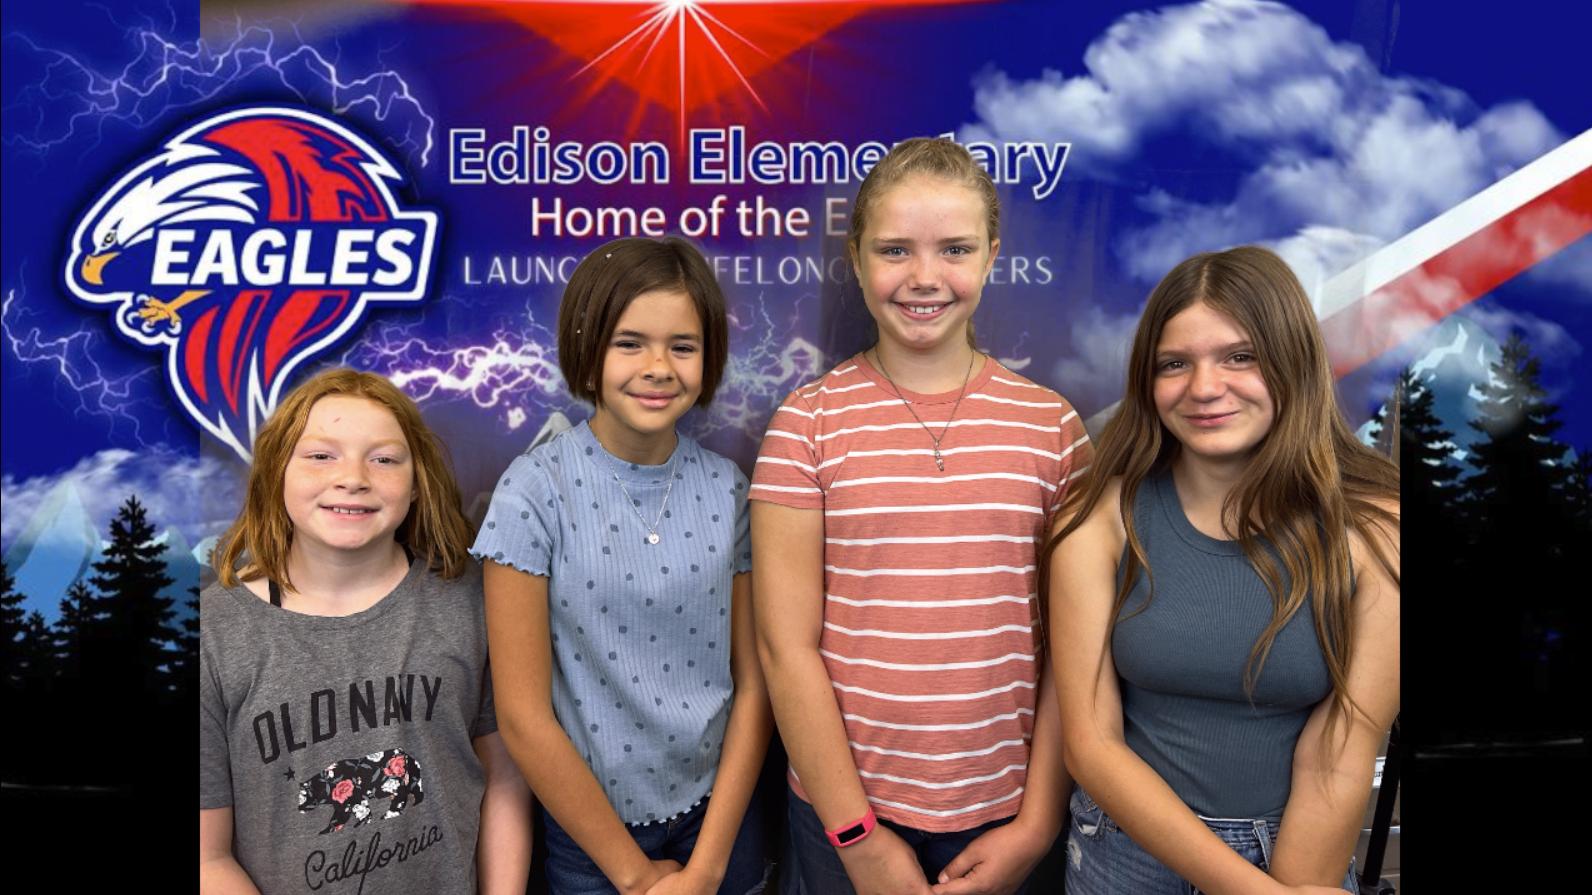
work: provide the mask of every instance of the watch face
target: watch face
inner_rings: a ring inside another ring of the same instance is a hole
[[[863,837],[866,832],[866,827],[860,822],[850,827],[837,833],[836,837],[842,845],[848,845]]]

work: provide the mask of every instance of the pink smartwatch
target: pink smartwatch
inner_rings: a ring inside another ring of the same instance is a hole
[[[825,830],[825,834],[833,845],[837,847],[844,847],[854,844],[867,836],[875,827],[877,823],[875,815],[870,805],[861,819],[836,831]]]

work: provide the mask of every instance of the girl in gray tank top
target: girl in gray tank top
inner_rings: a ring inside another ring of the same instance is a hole
[[[1074,778],[1067,893],[1324,893],[1356,889],[1351,859],[1369,795],[1377,748],[1398,713],[1398,473],[1392,462],[1356,441],[1338,409],[1326,347],[1307,296],[1288,267],[1269,250],[1248,246],[1184,260],[1153,291],[1136,332],[1124,402],[1096,440],[1096,461],[1061,513],[1046,551],[1048,631],[1056,673],[1067,764]]]

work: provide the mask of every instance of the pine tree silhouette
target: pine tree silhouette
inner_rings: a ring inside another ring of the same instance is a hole
[[[1569,546],[1567,550],[1567,563],[1573,563],[1592,543],[1592,447],[1583,447],[1568,467],[1566,489],[1570,519],[1566,541]],[[1583,611],[1577,606],[1576,612]]]
[[[1556,417],[1560,407],[1547,401],[1547,394],[1540,383],[1540,364],[1519,334],[1513,334],[1502,348],[1501,358],[1491,366],[1490,382],[1480,386],[1479,416],[1471,425],[1486,437],[1473,445],[1475,474],[1465,482],[1470,495],[1464,507],[1477,550],[1474,559],[1489,564],[1505,559],[1510,566],[1531,562],[1535,571],[1563,567],[1570,512],[1569,475],[1563,460],[1567,447],[1552,437],[1563,424]]]
[[[167,645],[178,640],[179,632],[172,625],[172,599],[160,594],[173,582],[161,557],[165,546],[154,542],[157,531],[137,497],[128,497],[111,523],[109,544],[103,560],[92,564],[96,574],[88,580],[101,595],[96,605],[103,615],[90,629],[84,668],[89,677],[108,685],[151,693],[162,691],[170,684],[165,666],[172,660]]]
[[[1407,367],[1400,372],[1398,388],[1400,411],[1398,419],[1401,501],[1407,513],[1413,504],[1448,518],[1460,493],[1457,486],[1461,471],[1452,459],[1453,434],[1444,428],[1435,411],[1435,399],[1431,389]]]
[[[30,692],[48,691],[53,686],[57,668],[54,634],[40,612],[35,610],[29,614],[23,628],[23,634],[20,642],[19,659],[20,671],[23,687]]]
[[[199,588],[193,587],[188,589],[191,595],[185,606],[191,611],[181,622],[182,632],[177,640],[177,651],[171,661],[171,672],[174,685],[181,694],[190,697],[198,693],[199,669]]]
[[[0,674],[6,688],[11,689],[21,684],[21,654],[23,647],[21,639],[25,628],[23,605],[25,595],[15,590],[15,582],[4,562],[0,560]]]
[[[1473,592],[1456,560],[1466,552],[1456,547],[1463,544],[1464,530],[1457,524],[1455,508],[1461,493],[1457,485],[1460,472],[1451,459],[1453,434],[1444,428],[1436,414],[1433,390],[1407,367],[1399,372],[1390,406],[1397,406],[1396,421],[1382,427],[1377,440],[1377,450],[1390,453],[1396,436],[1401,492],[1401,533],[1406,567],[1414,565],[1421,569],[1422,592],[1456,595],[1447,602],[1453,610],[1445,635],[1448,645],[1465,656],[1496,655],[1496,626],[1463,602]],[[1410,741],[1429,744],[1453,736],[1454,718],[1467,722],[1477,714],[1466,704],[1478,687],[1498,676],[1479,662],[1468,661],[1444,672],[1451,679],[1465,683],[1439,690],[1429,702],[1431,712],[1405,720]],[[1429,724],[1433,718],[1445,718],[1443,727]]]
[[[1570,467],[1568,492],[1570,497],[1575,520],[1580,532],[1581,544],[1589,544],[1588,532],[1592,530],[1592,446],[1581,448],[1574,464]]]
[[[77,681],[82,675],[83,667],[82,660],[100,616],[95,595],[83,581],[76,581],[68,590],[66,595],[60,602],[60,616],[54,628],[55,663],[58,676]]]
[[[1584,545],[1575,545],[1570,473],[1565,461],[1566,446],[1552,437],[1562,424],[1540,381],[1540,362],[1517,333],[1505,342],[1486,383],[1479,384],[1478,417],[1470,424],[1485,437],[1472,444],[1474,473],[1462,482],[1468,494],[1460,504],[1468,545],[1454,560],[1460,571],[1452,609],[1471,616],[1480,634],[1463,649],[1474,678],[1474,687],[1455,682],[1481,703],[1494,705],[1499,716],[1493,721],[1509,732],[1543,731],[1570,718],[1562,674],[1550,673],[1554,657],[1543,650],[1548,637],[1581,600],[1575,597],[1574,553],[1584,551]]]

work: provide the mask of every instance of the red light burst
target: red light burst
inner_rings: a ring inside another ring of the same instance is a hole
[[[599,0],[420,0],[421,4],[466,6],[495,12],[542,36],[582,64],[570,80],[576,86],[570,100],[574,105],[593,99],[604,86],[617,81],[636,93],[639,106],[660,105],[678,120],[680,139],[685,140],[688,112],[732,94],[746,97],[766,114],[772,112],[751,81],[772,67],[852,19],[874,8],[961,4],[988,0],[889,0],[867,3],[842,0]]]

